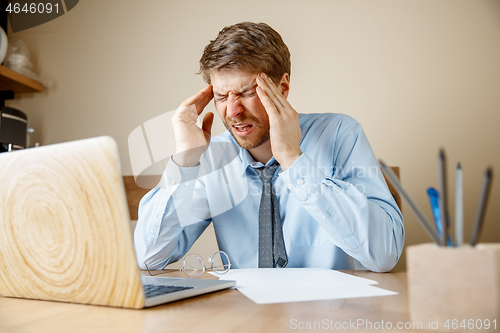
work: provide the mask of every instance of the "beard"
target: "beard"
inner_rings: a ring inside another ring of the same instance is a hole
[[[269,120],[267,119],[264,121],[259,121],[255,116],[251,115],[244,115],[236,121],[231,118],[226,117],[223,122],[226,128],[241,148],[249,150],[257,147],[268,141],[270,138],[270,129]],[[232,125],[241,122],[248,122],[252,123],[253,128],[253,132],[247,137],[239,137],[234,134]]]

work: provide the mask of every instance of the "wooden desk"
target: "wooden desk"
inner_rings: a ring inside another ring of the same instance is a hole
[[[304,325],[316,322],[333,326],[333,328],[324,328],[317,331],[385,332],[424,332],[411,329],[394,329],[398,322],[405,323],[410,321],[407,302],[406,271],[380,274],[363,271],[345,271],[351,274],[378,281],[381,288],[397,291],[400,295],[365,298],[289,303],[265,305],[257,305],[236,290],[226,290],[147,309],[135,310],[43,301],[28,300],[0,297],[0,333],[35,332],[39,333],[76,332],[205,332],[281,332],[314,331],[310,329],[298,329]],[[382,325],[387,326],[387,322],[391,322],[393,326],[392,330],[370,329],[360,325],[357,329],[343,330],[335,329],[335,324],[355,322],[358,320],[370,321],[374,325]],[[162,274],[166,276],[182,276],[180,272]],[[204,278],[215,278],[206,273]]]

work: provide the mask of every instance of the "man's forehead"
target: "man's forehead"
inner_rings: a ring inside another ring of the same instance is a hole
[[[226,95],[230,92],[235,93],[242,93],[251,90],[257,86],[256,80],[257,74],[252,74],[244,72],[236,71],[225,71],[223,72],[219,71],[211,74],[211,82],[213,86],[213,90],[215,94]]]
[[[255,82],[248,84],[241,88],[235,88],[221,89],[217,89],[214,85],[214,94],[222,95],[226,95],[231,92],[231,93],[238,94],[247,92],[253,89],[257,86],[257,83]]]

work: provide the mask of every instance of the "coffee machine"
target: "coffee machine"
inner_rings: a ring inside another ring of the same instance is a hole
[[[2,152],[26,148],[27,146],[28,122],[26,114],[14,108],[3,106],[0,109],[0,152]]]

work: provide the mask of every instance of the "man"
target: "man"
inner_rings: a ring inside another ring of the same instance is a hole
[[[287,101],[290,85],[290,53],[280,35],[267,25],[244,22],[223,29],[205,49],[200,62],[200,70],[208,86],[182,103],[172,119],[177,152],[169,161],[160,183],[141,200],[135,238],[137,257],[142,268],[159,269],[182,258],[209,223],[213,222],[219,248],[228,254],[233,268],[278,267],[320,267],[334,269],[368,269],[379,272],[390,271],[398,261],[403,247],[404,235],[402,215],[387,187],[366,137],[359,123],[348,116],[339,114],[298,114]],[[228,131],[211,139],[212,113],[205,114],[201,128],[196,125],[198,117],[213,98],[216,109]],[[237,144],[236,151],[230,147]]]

